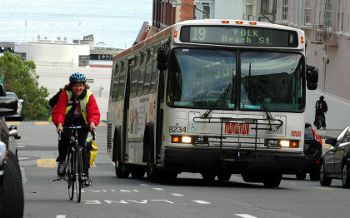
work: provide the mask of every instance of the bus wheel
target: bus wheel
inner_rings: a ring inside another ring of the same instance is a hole
[[[229,181],[231,177],[231,173],[223,172],[219,172],[217,176],[219,181]]]
[[[137,167],[132,167],[131,172],[132,177],[136,179],[141,179],[143,178],[145,173],[145,169],[143,167],[139,167],[135,166]]]
[[[203,180],[207,182],[213,182],[215,180],[216,174],[211,172],[207,172],[205,173],[201,173]]]
[[[282,179],[282,174],[271,174],[273,175],[268,175],[264,176],[263,181],[264,186],[268,188],[275,188],[279,187],[280,183]]]
[[[130,173],[130,170],[128,166],[119,161],[116,161],[115,164],[115,170],[117,178],[128,178]]]
[[[156,165],[152,163],[148,163],[147,168],[147,175],[148,179],[152,182],[157,182],[160,178],[159,170],[156,169]]]

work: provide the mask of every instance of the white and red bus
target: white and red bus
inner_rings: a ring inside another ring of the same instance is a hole
[[[232,174],[241,174],[246,182],[261,182],[268,187],[278,187],[283,173],[297,172],[303,159],[303,143],[305,115],[306,88],[316,89],[317,75],[307,73],[305,59],[305,40],[304,32],[298,29],[269,23],[231,20],[197,20],[177,23],[140,43],[114,56],[108,115],[108,151],[115,164],[116,173],[119,178],[128,177],[130,173],[135,178],[142,178],[146,172],[151,179],[174,178],[181,172],[194,172],[201,173],[204,180],[229,180]]]

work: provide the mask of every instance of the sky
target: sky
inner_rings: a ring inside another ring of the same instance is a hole
[[[95,40],[95,44],[121,48],[125,48],[131,46],[135,39],[144,21],[151,23],[152,15],[152,0],[102,0],[104,1],[95,0],[0,0],[1,15],[0,18],[0,24],[2,31],[0,35],[0,41],[26,42],[31,41],[36,41],[38,38],[43,39],[56,40],[59,36],[61,39],[66,38],[69,43],[74,39],[81,39],[85,35],[94,34]]]

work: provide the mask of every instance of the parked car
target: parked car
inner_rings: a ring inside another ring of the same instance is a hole
[[[337,138],[330,138],[325,141],[332,146],[329,150],[322,155],[321,159],[320,182],[321,186],[330,186],[333,179],[341,179],[343,187],[348,188],[350,187],[350,130],[350,126],[348,126],[339,134]]]
[[[0,86],[0,218],[22,218],[24,209],[24,201],[22,181],[21,173],[18,160],[14,153],[9,149],[9,130],[5,121],[4,116],[16,113],[18,104],[17,99],[10,97],[5,96],[4,87],[1,83]]]
[[[304,153],[305,157],[304,164],[304,168],[302,169],[296,174],[296,178],[299,180],[303,180],[306,178],[306,174],[309,173],[310,177],[310,180],[313,181],[319,180],[320,176],[320,158],[322,154],[322,140],[321,138],[312,127],[313,126],[309,123],[305,123],[304,140]]]
[[[23,108],[23,99],[19,99],[16,94],[17,93],[11,92],[6,92],[6,96],[16,98],[18,100],[18,104],[16,113],[11,115],[6,115],[5,117],[6,121],[12,121],[16,120],[21,121],[24,119]]]

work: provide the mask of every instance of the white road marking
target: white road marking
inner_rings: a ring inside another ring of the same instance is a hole
[[[26,183],[27,181],[27,179],[25,173],[25,169],[22,167],[20,167],[21,172],[22,176],[22,183]]]
[[[66,215],[57,215],[56,218],[66,218]]]
[[[206,201],[200,200],[193,200],[193,202],[195,202],[199,204],[202,204],[207,205],[212,203]]]
[[[18,157],[18,160],[21,161],[28,160],[30,158],[26,157]]]
[[[85,199],[84,204],[91,205],[99,205],[102,203],[98,200],[86,200]]]
[[[120,192],[127,193],[133,192],[130,190],[120,190]]]
[[[237,216],[244,218],[257,218],[257,217],[247,214],[234,214]]]
[[[124,200],[115,201],[113,200],[105,200],[104,199],[105,203],[110,204],[128,204],[128,202]]]
[[[333,189],[321,187],[314,187],[312,188],[318,189],[330,191],[333,191]]]
[[[162,188],[152,188],[155,190],[160,191],[164,191],[164,189]]]
[[[153,202],[165,202],[170,204],[174,204],[174,202],[167,200],[160,200],[154,199],[156,200],[150,200]]]
[[[177,193],[171,193],[171,195],[178,197],[183,197],[184,195]]]
[[[146,187],[150,185],[146,184],[140,184],[140,186],[143,186]]]

